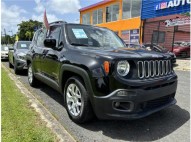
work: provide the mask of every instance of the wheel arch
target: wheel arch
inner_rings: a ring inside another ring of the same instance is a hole
[[[61,68],[60,77],[61,81],[60,79],[60,84],[59,84],[61,91],[61,93],[64,93],[64,87],[66,82],[70,77],[75,76],[79,77],[82,81],[84,83],[84,87],[85,87],[89,95],[89,97],[92,104],[93,102],[93,90],[92,88],[90,79],[88,74],[86,70],[85,72],[85,70],[81,68],[76,66],[70,65],[66,64],[68,65],[63,65]]]

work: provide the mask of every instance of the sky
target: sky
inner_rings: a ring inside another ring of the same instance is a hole
[[[7,34],[11,35],[16,33],[18,28],[17,24],[21,23],[21,21],[26,21],[30,19],[34,20],[43,21],[43,14],[46,7],[47,17],[49,22],[51,22],[59,20],[63,20],[67,22],[75,23],[79,23],[80,16],[79,13],[79,9],[101,1],[103,0],[1,0],[1,30],[4,35],[4,29],[6,29],[6,34]]]

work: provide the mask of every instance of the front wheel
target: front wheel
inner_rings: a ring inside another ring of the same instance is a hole
[[[32,67],[32,65],[31,63],[28,67],[28,81],[30,85],[30,86],[34,87],[38,84],[38,80],[35,78]]]
[[[93,112],[91,104],[89,98],[88,94],[81,80],[77,77],[72,77],[68,79],[66,85],[65,84],[64,98],[67,111],[70,118],[76,123],[84,123],[92,119],[93,115]]]
[[[17,66],[17,63],[14,59],[14,71],[17,76],[19,74],[19,70]]]

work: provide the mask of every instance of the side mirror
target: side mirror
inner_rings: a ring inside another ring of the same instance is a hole
[[[45,39],[44,42],[44,46],[50,48],[55,48],[56,46],[56,39]]]

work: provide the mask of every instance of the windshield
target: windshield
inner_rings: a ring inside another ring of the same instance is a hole
[[[6,46],[2,47],[1,45],[1,51],[8,51],[10,49]]]
[[[28,49],[30,44],[32,43],[29,41],[25,41],[27,42],[18,42],[17,47],[17,49]]]
[[[86,46],[91,47],[108,48],[116,48],[123,47],[125,46],[120,38],[113,32],[107,29],[96,27],[84,25],[75,25],[71,24],[66,26],[67,37],[69,41],[70,44],[76,46]]]
[[[190,46],[190,42],[186,42],[182,41],[183,42],[174,42],[174,47],[186,47]]]

